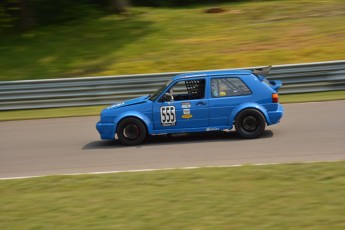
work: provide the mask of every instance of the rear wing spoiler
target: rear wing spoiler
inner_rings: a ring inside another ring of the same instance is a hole
[[[267,80],[266,77],[268,74],[272,66],[271,65],[269,66],[256,69],[253,69],[252,72],[255,75],[263,82],[270,86],[271,88],[277,92],[278,92],[278,90],[282,85],[282,81],[278,80]]]
[[[257,76],[260,76],[258,75],[265,77],[267,76],[269,72],[272,67],[271,65],[269,66],[255,69],[251,70],[253,71],[251,72]]]

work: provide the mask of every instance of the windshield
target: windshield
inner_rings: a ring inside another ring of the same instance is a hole
[[[157,98],[164,90],[172,81],[173,80],[170,80],[163,85],[148,98],[152,101],[153,101],[157,99]]]

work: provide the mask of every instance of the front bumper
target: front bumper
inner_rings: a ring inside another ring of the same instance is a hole
[[[115,137],[115,130],[116,124],[114,123],[105,123],[99,122],[96,124],[96,128],[99,133],[102,140],[113,140]]]

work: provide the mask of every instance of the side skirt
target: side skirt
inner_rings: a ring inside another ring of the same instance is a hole
[[[211,127],[196,128],[180,129],[169,129],[153,130],[151,131],[151,135],[160,135],[165,134],[182,133],[201,132],[220,131],[226,131],[224,132],[230,131],[232,127],[224,126],[213,126]]]

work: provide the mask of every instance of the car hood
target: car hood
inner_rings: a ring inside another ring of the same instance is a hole
[[[124,101],[124,102],[116,104],[114,104],[111,106],[106,109],[112,109],[119,108],[132,105],[143,103],[147,102],[149,99],[148,95],[144,96],[143,96],[136,98]]]

